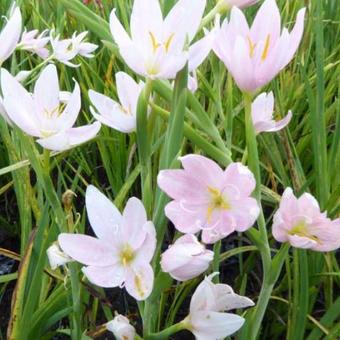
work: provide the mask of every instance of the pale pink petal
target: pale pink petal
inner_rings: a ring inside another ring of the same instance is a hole
[[[168,273],[177,280],[182,281],[189,280],[199,275],[208,269],[210,263],[213,259],[214,254],[211,250],[206,250],[204,246],[198,242],[197,238],[193,235],[188,234],[181,237],[162,254],[161,265],[163,271]]]
[[[40,136],[40,132],[38,128],[39,123],[35,115],[34,104],[31,96],[29,92],[5,69],[1,69],[1,84],[3,96],[3,105],[7,113],[7,114],[14,123],[27,134],[38,137]]]
[[[130,22],[131,35],[133,40],[138,44],[142,46],[147,46],[151,43],[150,32],[155,35],[161,31],[163,19],[159,1],[157,0],[135,0],[133,5]]]
[[[127,64],[129,68],[138,74],[142,76],[147,76],[148,74],[145,67],[145,62],[143,52],[140,51],[135,44],[131,43],[127,43],[119,46],[119,51],[126,64]]]
[[[299,212],[304,215],[309,217],[310,218],[318,218],[320,214],[320,207],[318,201],[312,195],[308,193],[304,193],[304,194],[300,196],[297,200]]]
[[[239,199],[242,197],[246,197],[250,195],[255,190],[256,184],[255,178],[253,174],[246,165],[245,167],[242,163],[236,162],[238,163],[233,163],[228,166],[224,172],[223,178],[223,182],[222,187],[226,185],[226,190],[228,193],[228,186],[234,187],[233,197],[230,197],[230,199]],[[236,193],[239,196],[235,197]]]
[[[206,157],[199,155],[191,154],[180,158],[181,162],[186,174],[199,183],[204,186],[206,190],[208,186],[219,189],[221,185],[223,178],[223,171],[218,164]]]
[[[213,244],[220,240],[221,240],[229,235],[233,232],[235,231],[235,229],[232,223],[228,222],[227,224],[225,219],[222,220],[220,217],[220,220],[216,226],[215,224],[215,227],[211,229],[203,229],[202,234],[202,242],[206,244]]]
[[[153,270],[150,264],[142,264],[144,265],[139,265],[134,268],[128,268],[126,275],[125,287],[128,293],[137,300],[139,301],[147,299],[151,293],[153,288],[154,276]]]
[[[298,11],[296,22],[293,29],[290,34],[289,39],[289,48],[287,52],[286,53],[286,57],[281,67],[283,67],[289,63],[293,57],[297,50],[301,41],[303,33],[304,27],[304,20],[306,8],[303,8]]]
[[[131,77],[127,74],[123,72],[117,72],[115,78],[116,76],[116,84],[118,96],[121,104],[126,110],[129,110],[129,114],[135,116],[136,114],[136,109],[139,96],[143,88]]]
[[[340,218],[337,219],[326,224],[320,225],[315,226],[310,228],[311,233],[318,237],[319,241],[316,245],[314,245],[312,249],[316,251],[321,251],[323,252],[336,250],[340,248]]]
[[[63,233],[58,236],[58,241],[61,249],[69,256],[75,260],[83,264],[91,266],[104,267],[112,265],[119,261],[117,254],[114,247],[110,247],[107,243],[100,240],[96,238],[85,235],[75,234],[69,234]]]
[[[81,269],[90,282],[100,287],[109,288],[117,287],[122,285],[125,279],[125,268],[117,264],[113,265],[104,267],[92,266],[84,267]]]
[[[120,105],[107,96],[103,95],[90,89],[89,94],[90,99],[96,110],[96,111],[90,106],[90,110],[95,119],[104,124],[108,126],[124,133],[128,133],[134,131],[136,127],[136,116],[128,114],[122,109]]]
[[[157,179],[158,185],[167,195],[174,199],[183,201],[184,200],[189,203],[208,203],[210,198],[208,194],[207,189],[204,184],[200,182],[197,174],[183,170],[161,170],[158,175]],[[219,172],[222,172],[221,168]],[[209,176],[209,172],[207,175]]]
[[[122,242],[128,242],[130,246],[134,249],[138,249],[141,245],[145,239],[146,235],[145,231],[142,229],[143,225],[147,222],[147,217],[145,209],[143,203],[138,199],[132,196],[127,202],[123,214],[121,226],[122,238]]]
[[[270,129],[269,129],[265,131],[272,132],[278,131],[282,129],[288,125],[292,117],[292,113],[293,112],[289,111],[286,116],[282,119],[274,122],[274,127]]]
[[[281,18],[280,13],[275,0],[265,0],[258,11],[252,25],[251,30],[251,36],[252,40],[256,43],[260,41],[265,41],[269,33],[271,42],[273,43],[277,40],[280,35],[281,31]]]
[[[250,35],[250,31],[248,23],[246,18],[244,14],[239,8],[235,7],[233,7],[231,11],[229,24],[228,29],[228,35],[232,34],[233,35],[234,35],[233,39],[237,38],[236,37],[235,35],[248,36]]]
[[[251,59],[249,55],[249,49],[248,44],[243,37],[237,36],[232,52],[232,58],[231,67],[229,64],[229,70],[239,88],[243,91],[249,92],[253,92],[256,90],[257,86],[256,82],[254,78],[254,73]]]
[[[136,257],[134,260],[134,263],[149,263],[152,259],[153,258],[156,247],[157,240],[156,239],[156,231],[153,222],[149,221],[142,226],[142,230],[146,235],[144,240],[137,252]]]
[[[106,328],[113,333],[117,340],[134,340],[136,335],[136,331],[134,327],[129,323],[129,319],[122,315],[116,315],[114,319],[107,323],[106,324]]]
[[[251,111],[253,124],[256,127],[258,123],[271,121],[273,119],[274,105],[274,97],[272,92],[268,93],[262,93],[256,97],[257,98],[253,101]]]
[[[214,286],[211,280],[215,276],[219,273],[213,273],[204,279],[197,287],[195,291],[192,296],[190,303],[190,315],[198,311],[207,311],[212,310],[217,311],[215,291],[214,290]]]
[[[193,71],[200,66],[207,57],[209,54],[212,48],[213,42],[213,38],[212,33],[208,33],[205,37],[199,40],[193,44],[189,47],[189,62],[188,64],[189,72]]]
[[[81,107],[81,99],[80,90],[79,86],[77,82],[75,82],[75,86],[73,91],[68,98],[66,106],[64,110],[58,118],[58,125],[60,129],[67,129],[72,128],[76,121]],[[60,100],[60,96],[59,94],[59,99],[57,100]]]
[[[241,232],[242,232],[252,227],[259,215],[260,209],[256,199],[250,197],[237,201],[231,201],[230,203],[232,207],[230,213],[235,222],[235,230]]]
[[[272,232],[274,239],[278,241],[279,242],[288,242],[288,234],[290,227],[290,225],[286,223],[281,213],[281,209],[275,213],[273,220]]]
[[[35,84],[33,97],[37,109],[43,118],[45,114],[49,115],[56,114],[59,107],[59,83],[56,65],[50,64],[44,68],[40,75]]]
[[[164,21],[164,36],[167,37],[171,35],[171,34],[175,34],[173,43],[181,48],[182,48],[187,38],[189,43],[195,36],[202,18],[206,4],[206,0],[179,0],[170,11]],[[176,41],[177,38],[180,41]]]
[[[182,70],[188,60],[188,53],[185,51],[180,53],[171,55],[171,54],[167,55],[162,58],[162,61],[158,67],[159,69],[158,73],[154,74],[149,72],[149,77],[153,79],[174,79],[179,71]]]
[[[291,245],[292,246],[298,248],[304,249],[308,249],[313,247],[317,245],[317,242],[314,240],[310,238],[302,236],[292,235],[288,235],[288,240]]]
[[[85,198],[86,204],[86,208],[89,221],[93,230],[98,238],[109,243],[113,245],[117,243],[117,239],[119,240],[118,234],[120,233],[119,230],[122,220],[122,216],[119,211],[113,203],[93,185],[89,185],[87,188]]]
[[[98,133],[101,127],[100,122],[96,122],[92,124],[70,129],[63,131],[49,137],[38,139],[37,142],[43,147],[50,150],[57,151],[64,151],[84,143],[94,138]]]
[[[114,40],[119,46],[124,45],[131,43],[131,40],[125,29],[117,18],[116,13],[116,9],[111,10],[110,19],[110,29],[113,36]]]
[[[245,320],[245,319],[235,314],[214,312],[212,311],[197,311],[189,315],[193,328],[192,332],[196,337],[196,339],[204,339],[208,340],[215,339],[223,339],[239,330],[242,326]]]
[[[13,53],[15,49],[20,38],[22,27],[22,18],[21,13],[19,7],[15,7],[13,14],[5,25],[3,29],[0,33],[0,65]]]
[[[202,226],[205,224],[207,207],[203,206],[196,206],[191,208],[189,207],[183,208],[182,204],[176,201],[172,201],[166,205],[165,210],[165,214],[174,225],[176,229],[184,233],[195,233],[201,230]]]
[[[248,298],[234,293],[231,287],[225,284],[215,284],[214,286],[217,305],[217,310],[220,311],[227,311],[235,309],[244,308],[252,306],[254,306],[254,302]]]

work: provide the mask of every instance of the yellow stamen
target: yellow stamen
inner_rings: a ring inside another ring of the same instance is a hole
[[[120,254],[120,259],[123,266],[127,266],[133,260],[135,256],[134,252],[130,245],[128,245],[128,244],[124,246]]]
[[[295,235],[301,237],[305,237],[313,240],[317,242],[321,241],[319,239],[319,238],[309,233],[308,230],[307,226],[305,222],[306,221],[300,221],[287,233],[290,235]]]
[[[120,108],[124,114],[132,116],[131,110],[131,106],[130,104],[128,108],[126,108],[121,105],[120,104]]]
[[[151,40],[153,49],[153,53],[155,53],[160,45],[157,40],[154,34],[150,31],[149,33]]]
[[[47,118],[51,118],[56,114],[57,118],[58,117],[62,114],[63,110],[64,112],[65,104],[64,103],[57,105],[55,108],[50,111],[49,111],[46,109],[44,109],[44,113]]]
[[[269,50],[270,44],[270,34],[268,34],[266,40],[264,49],[262,54],[261,59],[263,61],[267,58]]]
[[[165,50],[167,53],[169,49],[172,41],[174,37],[174,33],[172,33],[169,37],[164,44]]]
[[[136,275],[134,278],[134,281],[137,291],[142,298],[144,297],[144,292],[142,288],[142,285],[140,276]]]
[[[207,210],[207,215],[208,223],[211,219],[212,214],[216,209],[223,210],[228,210],[231,208],[230,204],[226,201],[221,192],[217,189],[209,186],[208,190],[211,195],[212,200]]]
[[[252,58],[254,54],[255,50],[256,44],[255,45],[248,34],[247,39],[249,47],[249,56]]]

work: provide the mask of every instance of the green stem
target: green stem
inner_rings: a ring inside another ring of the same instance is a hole
[[[271,264],[271,260],[270,249],[268,242],[268,238],[265,221],[262,208],[261,201],[261,183],[260,164],[259,160],[258,149],[255,130],[253,125],[251,113],[252,95],[245,93],[244,96],[245,118],[246,136],[247,145],[248,161],[248,165],[250,169],[253,173],[255,177],[256,181],[256,187],[254,191],[254,195],[258,202],[260,209],[260,214],[257,221],[263,245],[261,252],[263,263],[264,272],[268,271]]]
[[[141,178],[142,194],[143,202],[147,212],[148,216],[151,216],[152,204],[152,171],[150,155],[151,145],[151,141],[148,134],[148,103],[151,95],[152,85],[152,79],[147,79],[144,89],[138,102],[137,115],[137,139],[139,155],[141,167]]]
[[[186,323],[183,321],[180,322],[175,324],[171,326],[160,332],[156,333],[151,333],[144,337],[145,340],[157,340],[168,339],[171,335],[176,333],[187,328]]]
[[[199,29],[201,29],[204,27],[215,18],[216,14],[221,14],[225,12],[229,9],[229,6],[227,5],[225,0],[219,0],[213,9],[202,19]]]
[[[256,306],[253,312],[249,314],[248,320],[249,322],[242,331],[242,339],[256,339],[258,333],[276,280],[273,280],[273,268],[265,221],[261,204],[261,182],[260,165],[255,130],[253,125],[251,113],[252,95],[244,92],[245,122],[248,156],[248,166],[255,176],[256,182],[256,187],[254,191],[254,195],[258,202],[260,209],[260,214],[257,221],[259,229],[260,238],[258,247],[261,255],[263,270],[263,283]],[[278,275],[274,275],[276,279]]]
[[[221,240],[217,242],[214,245],[213,252],[214,250],[213,267],[213,272],[219,272],[220,257],[221,245]],[[217,275],[213,278],[213,282],[217,283],[219,282],[219,278]]]

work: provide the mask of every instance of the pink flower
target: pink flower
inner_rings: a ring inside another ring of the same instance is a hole
[[[117,92],[120,103],[117,102],[106,96],[92,90],[89,91],[89,97],[95,108],[91,107],[90,110],[95,119],[108,126],[124,133],[128,133],[134,131],[136,128],[136,119],[137,103],[141,92],[144,86],[143,81],[137,84],[136,81],[127,74],[123,72],[118,72],[116,75],[116,84]]]
[[[184,281],[189,280],[199,275],[208,269],[210,263],[213,259],[214,254],[211,250],[206,250],[204,245],[198,242],[196,236],[188,234],[177,239],[173,245],[172,245],[162,254],[161,265],[163,271],[168,273],[175,279],[179,281]]]
[[[223,171],[216,163],[205,157],[192,154],[180,158],[184,170],[161,170],[158,176],[158,186],[173,199],[165,208],[165,213],[179,231],[192,234],[203,230],[202,238],[204,243],[213,243],[235,231],[245,231],[253,225],[259,214],[259,207],[256,200],[250,196],[256,185],[254,177],[247,167],[239,163],[232,163]]]
[[[256,98],[252,104],[252,118],[255,129],[257,133],[264,132],[273,132],[278,131],[282,129],[289,124],[292,117],[292,113],[293,112],[289,111],[285,118],[278,121],[273,120],[274,102],[274,97],[272,92],[268,93],[262,93]]]
[[[73,126],[78,116],[81,106],[81,102],[79,85],[75,82],[75,87],[66,105],[60,99],[60,91],[57,71],[55,65],[48,65],[41,73],[35,84],[34,93],[29,93],[6,69],[1,69],[1,84],[3,95],[3,105],[8,116],[12,122],[29,135],[40,138],[36,141],[46,149],[57,151],[61,151],[69,149],[85,142],[95,137],[100,129],[100,123],[96,122],[92,124],[74,128]]]
[[[97,237],[75,234],[60,234],[58,238],[61,249],[73,259],[85,265],[83,272],[91,283],[103,287],[125,287],[129,294],[138,300],[144,300],[150,295],[153,286],[154,274],[150,263],[156,247],[156,238],[154,224],[147,220],[145,209],[141,201],[134,197],[129,199],[122,215],[114,205],[101,193],[93,186],[88,186],[86,193],[86,207],[90,223]]]
[[[232,334],[242,327],[245,319],[235,314],[227,313],[223,311],[228,311],[233,309],[249,307],[254,305],[253,301],[246,297],[235,294],[231,287],[225,284],[215,284],[210,280],[219,273],[214,273],[205,278],[197,288],[191,299],[190,306],[190,314],[184,321],[188,329],[195,335],[196,339],[207,340],[223,339]]]
[[[136,333],[135,329],[129,322],[128,318],[122,315],[116,315],[114,319],[106,324],[106,328],[113,333],[116,339],[119,340],[134,340],[135,338]]]
[[[319,205],[315,198],[311,194],[305,193],[297,199],[291,188],[286,188],[282,196],[279,209],[274,215],[273,228],[273,235],[276,240],[280,242],[288,242],[294,247],[306,249],[310,249],[323,252],[337,250],[340,246],[340,218],[333,220],[328,219],[326,213],[321,213]]]
[[[21,40],[17,47],[18,48],[34,53],[35,53],[40,57],[44,59],[45,59],[49,56],[49,52],[46,46],[50,39],[48,36],[45,36],[47,32],[47,30],[46,30],[39,34],[39,32],[36,28],[35,30],[28,31],[24,31],[22,35]]]
[[[174,79],[178,71],[182,69],[188,60],[190,52],[186,51],[187,44],[191,42],[195,36],[200,24],[206,3],[206,0],[179,0],[164,19],[161,10],[159,0],[135,0],[133,6],[130,23],[131,37],[126,31],[116,16],[115,9],[111,12],[110,21],[111,30],[113,37],[119,48],[119,52],[126,63],[133,71],[140,75],[151,78],[170,79]],[[206,49],[195,49],[197,59],[204,59]]]
[[[259,10],[251,27],[249,27],[245,17],[241,10],[234,6],[231,12],[230,21],[225,20],[216,35],[214,50],[217,55],[225,64],[240,89],[245,92],[254,92],[268,83],[291,61],[300,43],[303,32],[305,8],[301,9],[298,13],[296,23],[290,34],[286,28],[281,31],[281,17],[275,0],[265,0]]]
[[[22,18],[20,10],[15,4],[8,22],[5,25],[0,33],[0,66],[5,60],[9,58],[14,51],[20,38],[22,27]]]

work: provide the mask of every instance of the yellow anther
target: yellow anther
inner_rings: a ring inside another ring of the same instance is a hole
[[[254,54],[255,50],[256,44],[255,45],[248,34],[247,39],[249,47],[249,56],[252,58]]]
[[[169,50],[170,46],[175,34],[173,32],[169,37],[164,44],[165,50],[167,53]]]
[[[266,40],[264,49],[262,54],[261,59],[263,61],[267,58],[269,50],[270,44],[270,34],[268,34]]]
[[[153,49],[153,53],[155,53],[156,52],[158,48],[161,44],[159,43],[158,42],[154,34],[150,31],[149,33],[151,40]]]

